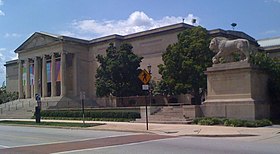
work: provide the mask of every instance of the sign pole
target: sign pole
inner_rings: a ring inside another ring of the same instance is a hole
[[[145,102],[146,116],[146,130],[148,130],[148,111],[147,107],[148,105],[147,100],[147,96],[145,96]]]
[[[82,105],[82,116],[83,122],[83,126],[85,126],[85,119],[84,106],[85,92],[80,92],[80,96]]]
[[[150,83],[149,82],[151,78],[151,74],[152,73],[148,72],[144,69],[145,70],[142,70],[138,76],[139,79],[143,82],[142,89],[142,90],[147,91],[148,91],[148,93],[146,94],[145,95],[145,105],[146,115],[145,113],[146,117],[146,130],[148,130],[148,109],[147,105],[148,107],[147,94],[148,96],[149,94],[149,85],[146,83]]]

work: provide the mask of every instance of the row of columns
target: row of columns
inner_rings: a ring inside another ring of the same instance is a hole
[[[39,93],[40,85],[42,86],[42,94],[41,92],[42,97],[47,97],[47,62],[46,55],[45,55],[41,57],[35,57],[34,60],[34,90],[33,94]],[[23,60],[19,59],[18,79],[19,97],[20,99],[25,97],[24,96],[24,88],[26,92],[25,96],[27,96],[24,98],[30,98],[35,96],[31,96],[31,92],[30,79],[30,63],[29,59]],[[60,77],[61,75],[60,82],[61,88],[60,96],[65,96],[66,94],[65,78],[66,64],[66,57],[65,53],[61,53],[60,60]],[[54,52],[51,56],[51,66],[52,64],[51,71],[51,97],[52,97],[56,96],[57,92],[56,85],[56,80],[55,71],[56,61],[55,54]],[[26,69],[26,83],[25,88],[23,85],[23,69],[22,71],[23,66],[23,62],[27,63],[25,64]],[[40,69],[42,69],[42,81],[40,81]],[[39,60],[42,60],[42,65],[40,68],[39,65]]]

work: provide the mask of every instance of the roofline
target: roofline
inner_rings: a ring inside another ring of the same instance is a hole
[[[18,59],[13,60],[7,61],[6,60],[6,64],[3,65],[5,66],[10,65],[18,63]]]
[[[36,35],[43,35],[51,37],[59,40],[60,41],[69,41],[81,43],[85,44],[89,44],[89,41],[87,40],[76,38],[67,36],[59,35],[52,34],[45,32],[36,32],[34,33],[27,39],[17,48],[16,48],[14,52],[17,53],[19,53],[17,52],[21,50],[19,50],[22,46],[23,48],[23,45],[29,41],[29,39]]]
[[[90,40],[89,43],[90,44],[101,42],[109,40],[117,39],[122,40],[124,39],[124,36],[116,34],[112,34],[114,35],[110,35],[97,38]]]
[[[156,28],[149,30],[144,31],[131,34],[125,35],[124,38],[126,39],[130,39],[132,38],[144,36],[152,34],[164,32],[177,29],[181,29],[184,28],[182,29],[190,28],[194,27],[194,26],[184,23],[176,23],[178,24],[169,25],[157,28]]]
[[[280,45],[274,45],[270,46],[264,46],[266,47],[261,46],[262,49],[266,51],[273,50],[278,50],[280,47]]]
[[[113,35],[106,36],[99,38],[93,39],[90,41],[89,42],[90,44],[95,43],[101,42],[109,40],[113,40],[114,39],[119,40],[130,39],[138,37],[150,35],[152,34],[164,32],[177,29],[185,28],[191,28],[195,26],[193,26],[188,24],[182,23],[177,23],[179,24],[175,24],[161,27],[152,29],[151,30],[147,30],[135,33],[124,35],[113,34]]]
[[[208,30],[208,31],[210,35],[212,34],[219,33],[223,33],[229,35],[235,36],[237,37],[241,37],[247,39],[249,39],[251,41],[257,42],[256,41],[254,38],[247,34],[241,31],[227,30],[220,29],[218,28],[219,29]]]
[[[258,41],[273,40],[274,39],[280,39],[280,36],[276,36],[278,37],[265,38],[257,40]]]
[[[36,32],[32,35],[15,50],[15,53],[18,53],[24,44],[30,40],[30,38],[34,36],[39,34],[41,35],[45,35],[56,39],[63,42],[66,41],[70,41],[89,45],[91,44],[105,42],[103,41],[118,40],[123,40],[136,38],[159,33],[177,30],[181,30],[191,28],[195,26],[184,23],[176,23],[178,24],[169,25],[140,32],[130,34],[126,35],[121,35],[115,34],[107,36],[96,38],[91,40],[87,40],[71,37],[69,36],[57,35],[44,32]],[[215,29],[211,30],[207,30],[210,35],[218,34],[222,34],[229,35],[239,38],[243,38],[247,39],[252,42],[257,42],[254,38],[243,32],[237,31],[218,29]]]

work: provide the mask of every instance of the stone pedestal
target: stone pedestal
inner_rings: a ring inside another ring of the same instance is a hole
[[[269,118],[270,112],[269,107],[269,103],[267,93],[267,75],[256,67],[252,66],[247,62],[232,62],[234,63],[216,64],[212,67],[208,68],[206,72],[207,76],[207,90],[208,94],[204,103],[201,107],[204,116],[209,117],[221,117],[242,119],[251,120],[266,118]]]

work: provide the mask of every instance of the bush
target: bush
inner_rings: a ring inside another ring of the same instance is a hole
[[[235,127],[258,127],[271,126],[272,124],[272,122],[271,121],[266,119],[260,120],[251,121],[247,120],[234,119],[216,118],[210,118],[207,117],[203,118],[198,118],[194,119],[192,123],[194,124],[205,125],[221,125]]]
[[[224,118],[211,118],[207,117],[205,118],[197,118],[193,120],[193,124],[208,125],[223,125],[225,120]]]
[[[131,111],[101,111],[87,110],[89,111],[85,111],[85,117],[90,118],[103,118],[124,119],[133,119],[140,118],[140,114],[139,112]],[[45,111],[41,111],[41,116],[44,117],[60,117],[77,118],[81,118],[82,116],[82,111],[72,110],[74,111],[68,110],[55,111],[53,110],[43,110]]]
[[[224,124],[225,126],[240,127],[244,126],[245,121],[243,120],[232,119],[228,119],[226,120],[225,120]]]
[[[209,119],[203,119],[199,121],[198,124],[201,125],[214,125],[214,124],[213,120]]]

